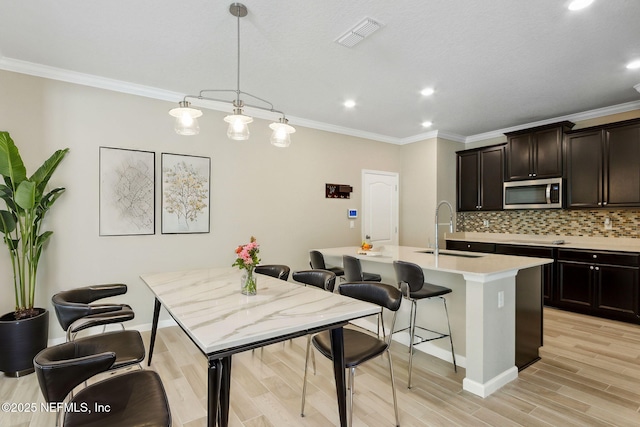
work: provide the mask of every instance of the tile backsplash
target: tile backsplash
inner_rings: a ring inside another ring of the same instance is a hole
[[[629,209],[607,210],[601,209],[593,210],[544,209],[542,210],[513,210],[482,212],[457,212],[457,231],[466,232],[477,232],[523,234],[576,236],[640,238],[640,209]],[[605,230],[605,221],[609,217],[611,224],[611,230]]]

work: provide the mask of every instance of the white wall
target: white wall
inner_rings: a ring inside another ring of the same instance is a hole
[[[9,131],[20,150],[30,174],[56,149],[69,147],[70,151],[51,181],[51,186],[65,186],[67,190],[50,211],[45,227],[55,232],[41,260],[37,305],[52,308],[49,301],[52,295],[61,290],[97,283],[121,282],[129,285],[128,295],[118,299],[131,304],[137,314],[132,326],[151,322],[153,299],[138,275],[145,273],[231,265],[235,257],[234,248],[254,235],[260,243],[262,263],[285,263],[294,270],[308,268],[308,249],[359,244],[361,224],[350,230],[347,209],[361,205],[361,169],[400,172],[400,153],[401,147],[297,126],[290,148],[280,149],[269,145],[268,121],[256,119],[252,124],[250,141],[231,141],[226,138],[225,113],[205,110],[199,136],[184,137],[174,134],[172,118],[166,112],[175,105],[167,102],[8,72],[0,71],[0,130]],[[100,146],[156,151],[156,234],[147,236],[99,237],[99,150]],[[211,157],[211,233],[196,235],[160,235],[160,156],[163,152]],[[10,263],[5,249],[0,252],[0,314],[13,310]],[[350,200],[324,199],[325,183],[349,184],[355,188]],[[52,312],[50,338],[64,336]]]

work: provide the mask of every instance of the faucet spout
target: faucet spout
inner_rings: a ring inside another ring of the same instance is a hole
[[[435,242],[434,255],[437,257],[439,253],[439,242],[438,244],[439,236],[439,227],[438,220],[439,210],[442,205],[448,206],[450,215],[449,222],[449,232],[452,233],[454,232],[453,213],[453,207],[448,201],[444,200],[439,202],[436,208],[435,217]]]

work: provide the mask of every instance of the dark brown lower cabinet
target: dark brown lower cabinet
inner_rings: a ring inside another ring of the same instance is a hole
[[[613,319],[640,323],[640,308],[639,287],[640,267],[638,254],[590,251],[558,250],[558,260],[557,265],[558,273],[556,306],[574,311]]]
[[[532,246],[483,242],[447,240],[447,249],[466,251],[494,253],[519,256],[529,256],[554,259],[555,263],[542,266],[542,281],[544,304],[550,306],[585,314],[633,323],[640,324],[640,253],[590,250],[581,250],[557,247]]]

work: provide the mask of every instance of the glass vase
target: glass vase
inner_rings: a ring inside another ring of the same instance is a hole
[[[243,273],[241,277],[241,293],[247,295],[256,295],[257,291],[257,277],[254,273],[254,268],[249,268],[251,269],[246,269]]]

